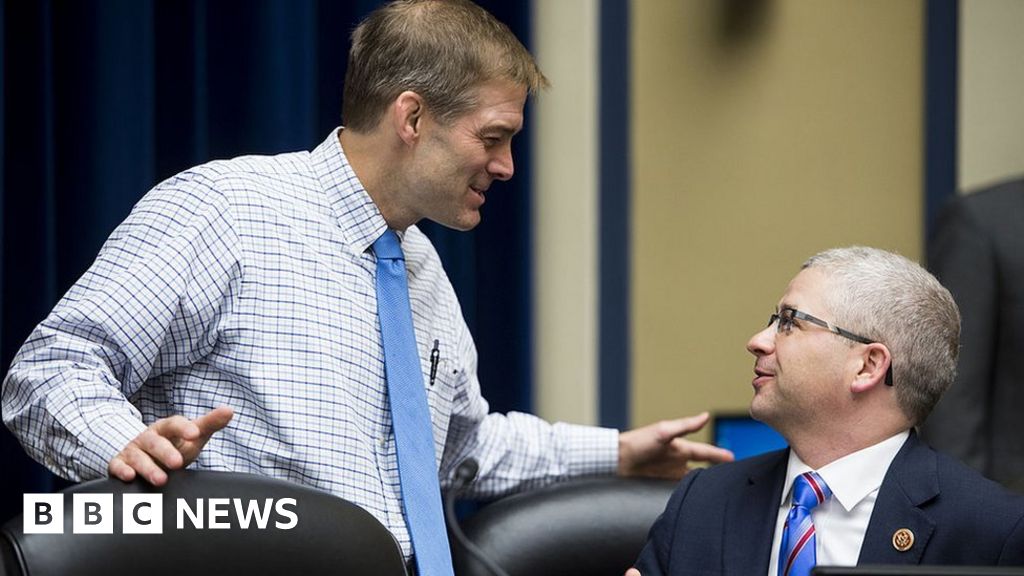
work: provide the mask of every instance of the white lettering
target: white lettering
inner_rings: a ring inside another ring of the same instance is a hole
[[[266,529],[274,518],[274,528],[285,530],[293,529],[298,525],[297,502],[295,498],[274,499],[210,498],[195,498],[193,503],[184,498],[176,498],[176,529],[235,529],[232,514],[237,520],[237,529]],[[163,508],[163,495],[158,493],[144,494],[121,494],[122,516],[121,531],[125,534],[162,534],[164,525]],[[114,494],[73,493],[71,521],[73,533],[113,533]],[[62,534],[64,530],[64,494],[23,494],[23,529],[26,534]]]
[[[297,526],[298,520],[297,514],[293,511],[287,509],[285,506],[290,504],[293,507],[297,505],[296,499],[292,498],[284,498],[276,502],[275,509],[278,515],[291,519],[289,523],[276,522],[274,527],[286,530],[291,529]]]
[[[247,507],[243,510],[242,500],[236,497],[233,501],[237,518],[242,529],[248,529],[251,521],[255,516],[256,526],[260,529],[266,529],[267,525],[273,505],[273,499],[265,499],[263,509],[260,508],[258,501],[249,499]]]
[[[208,501],[208,527],[211,529],[227,529],[231,527],[231,523],[218,520],[220,518],[225,518],[229,516],[229,510],[230,500],[226,498],[210,498]]]
[[[194,512],[186,500],[182,498],[177,498],[177,520],[176,527],[180,530],[184,528],[184,516],[188,516],[192,524],[195,529],[203,529],[204,525],[203,514],[203,499],[196,499],[196,507]]]

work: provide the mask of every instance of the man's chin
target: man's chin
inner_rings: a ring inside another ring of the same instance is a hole
[[[749,410],[750,417],[760,422],[770,425],[772,411],[765,401],[765,398],[755,395],[751,403]]]
[[[436,223],[453,230],[464,232],[474,229],[481,221],[481,216],[479,210],[462,214],[455,218],[446,221],[436,220],[431,220]]]

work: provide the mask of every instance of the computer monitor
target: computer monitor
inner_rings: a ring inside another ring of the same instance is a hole
[[[879,565],[869,566],[840,567],[818,566],[812,572],[812,576],[1024,576],[1024,567],[998,567],[948,566],[896,565]]]
[[[717,413],[712,420],[712,436],[714,444],[732,451],[737,459],[741,459],[786,447],[788,443],[779,434],[767,425],[755,420],[745,413]]]

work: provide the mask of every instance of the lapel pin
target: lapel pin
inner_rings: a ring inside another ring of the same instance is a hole
[[[892,535],[892,543],[895,549],[900,552],[905,552],[911,549],[914,543],[915,538],[913,533],[910,529],[904,528],[900,528]]]

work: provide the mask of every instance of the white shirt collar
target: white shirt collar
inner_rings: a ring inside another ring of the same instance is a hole
[[[891,463],[909,436],[909,429],[878,443],[845,456],[826,465],[817,471],[832,491],[834,497],[846,511],[850,511],[868,495],[879,488]],[[813,469],[800,459],[794,451],[790,449],[785,483],[780,505],[788,504],[793,483],[796,477]]]

